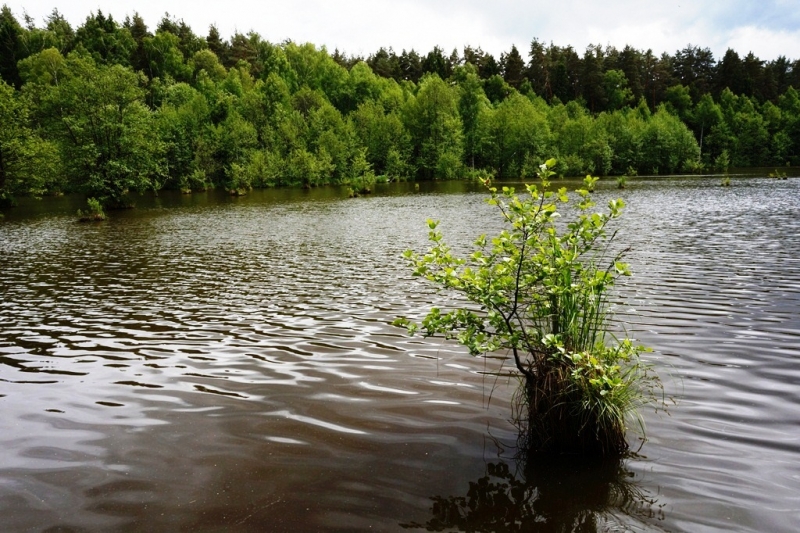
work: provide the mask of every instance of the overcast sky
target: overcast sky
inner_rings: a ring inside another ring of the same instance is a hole
[[[120,21],[137,11],[152,31],[166,12],[188,24],[197,35],[206,36],[210,24],[216,24],[223,37],[229,37],[236,31],[246,33],[252,30],[271,42],[280,42],[286,39],[326,46],[331,53],[336,48],[350,55],[369,55],[382,46],[393,47],[396,52],[413,48],[424,55],[437,44],[448,53],[455,47],[461,52],[466,44],[497,55],[515,45],[526,58],[532,38],[562,46],[572,45],[581,54],[589,44],[613,45],[619,49],[628,44],[639,50],[652,49],[655,54],[673,53],[689,44],[710,48],[718,60],[730,46],[742,56],[751,51],[762,59],[771,60],[783,55],[791,59],[800,59],[800,0],[605,0],[601,2],[573,0],[370,0],[235,1],[205,2],[181,0],[9,0],[0,0],[8,5],[21,22],[24,10],[42,27],[44,18],[56,8],[77,28],[90,13],[99,9]]]

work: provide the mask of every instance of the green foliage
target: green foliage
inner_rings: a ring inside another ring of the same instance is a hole
[[[314,154],[305,149],[294,149],[289,155],[285,163],[285,174],[288,184],[308,188],[321,185],[324,181],[333,172],[333,166],[332,161],[329,155],[323,151],[317,154]]]
[[[163,146],[158,137],[153,135],[155,123],[151,112],[143,102],[144,92],[140,87],[141,78],[121,65],[96,65],[92,59],[71,53],[66,60],[63,76],[59,83],[40,85],[32,90],[41,103],[39,111],[49,133],[58,141],[69,178],[76,188],[110,206],[125,204],[124,196],[130,191],[140,191],[150,188],[152,178],[163,173],[160,154]]]
[[[790,87],[778,100],[778,105],[782,113],[781,117],[782,127],[779,133],[784,135],[785,153],[788,160],[791,164],[796,165],[800,164],[800,95],[794,87]]]
[[[410,134],[417,168],[425,178],[453,178],[459,172],[463,150],[462,141],[462,126],[458,108],[458,94],[435,74],[421,79],[418,94],[407,102],[405,110],[405,124]]]
[[[230,192],[238,191],[240,193],[251,188],[250,178],[249,174],[242,172],[243,165],[246,163],[251,150],[257,146],[257,134],[254,127],[235,112],[230,112],[224,121],[217,125],[214,137],[215,145],[214,159],[221,167],[224,175],[223,186]]]
[[[476,155],[479,151],[481,143],[481,134],[479,128],[480,116],[489,109],[491,105],[484,92],[475,67],[469,63],[466,66],[458,68],[455,75],[459,82],[459,93],[458,108],[462,123],[464,139],[464,154],[470,167],[474,168]]]
[[[54,48],[49,48],[20,61],[18,64],[22,78],[27,83],[38,85],[57,85],[65,72],[66,61],[60,52]]]
[[[77,213],[79,218],[79,221],[84,222],[100,221],[105,220],[106,216],[102,206],[101,201],[95,198],[87,198],[87,209],[84,211],[79,209]]]
[[[501,76],[496,74],[483,81],[483,89],[486,96],[492,103],[496,105],[502,102],[514,92],[511,86],[507,84]]]
[[[372,192],[377,180],[370,163],[366,159],[365,150],[359,150],[350,165],[350,171],[351,175],[347,181],[350,187],[353,192],[350,196],[357,196],[363,194],[368,194]]]
[[[701,98],[694,110],[692,117],[696,130],[699,126],[699,148],[702,155],[704,137],[705,133],[722,121],[723,117],[720,108],[713,100],[709,94],[705,94]]]
[[[410,139],[398,112],[386,112],[383,106],[378,102],[368,101],[359,106],[357,110],[350,115],[355,135],[358,143],[366,148],[366,157],[377,173],[384,173],[397,178],[404,177],[409,173],[408,162],[410,147]]]
[[[608,104],[608,109],[613,110],[619,109],[626,105],[630,104],[633,100],[633,93],[628,87],[628,82],[624,72],[620,70],[609,70],[604,74],[603,81],[603,87],[605,91]]]
[[[261,186],[345,184],[366,174],[356,168],[362,154],[376,176],[388,179],[450,179],[481,171],[503,178],[531,177],[547,154],[558,155],[557,173],[563,175],[697,172],[727,160],[731,166],[800,164],[800,98],[791,85],[800,86],[800,67],[784,58],[769,63],[729,53],[716,70],[709,50],[692,47],[659,58],[630,48],[590,46],[582,58],[571,48],[532,42],[527,65],[515,46],[498,58],[470,46],[446,56],[438,47],[427,54],[383,49],[364,61],[306,43],[269,43],[252,31],[223,40],[214,26],[205,39],[199,37],[181,20],[166,15],[151,33],[138,13],[121,24],[100,11],[90,14],[76,30],[55,10],[40,29],[26,16],[22,26],[6,5],[0,11],[0,77],[6,82],[0,94],[3,197],[40,194],[47,191],[80,191],[111,204],[124,203],[125,191],[219,187],[238,192]]]
[[[136,48],[136,42],[133,38],[129,29],[121,26],[115,21],[111,15],[106,16],[100,10],[87,16],[85,23],[75,33],[75,47],[89,55],[97,64],[129,66],[132,53]]]
[[[193,67],[186,64],[184,56],[180,49],[180,38],[168,32],[160,32],[152,37],[145,37],[143,41],[143,50],[147,60],[148,77],[153,78],[159,78],[176,82],[185,82],[191,79],[193,72]],[[213,63],[209,59],[202,67],[208,68],[207,72],[214,73]]]
[[[51,142],[44,139],[29,126],[29,112],[27,102],[2,80],[0,80],[0,151],[0,197],[9,202],[16,196],[41,194],[49,190],[60,189],[57,177],[60,173],[59,159],[56,146]]]
[[[706,170],[706,166],[701,159],[697,159],[693,160],[688,158],[684,163],[684,169],[687,173],[691,173],[698,174],[702,173]]]
[[[23,60],[24,51],[22,47],[21,38],[24,33],[24,30],[15,17],[8,6],[4,4],[0,10],[0,79],[13,86],[18,87],[22,84],[17,66],[18,61]]]
[[[551,140],[546,115],[538,110],[528,98],[517,93],[506,99],[493,110],[484,112],[481,116],[479,128],[481,160],[487,163],[496,173],[498,177],[518,178],[524,176],[526,169],[525,163],[529,160],[537,162],[543,161]]]
[[[693,104],[689,88],[683,85],[676,85],[666,89],[666,107],[668,111],[685,121],[690,117]]]
[[[720,95],[719,104],[722,120],[712,127],[706,143],[714,154],[721,155],[723,150],[727,150],[731,166],[744,167],[773,162],[770,155],[770,138],[769,125],[752,99],[744,96],[738,96],[726,88]]]
[[[227,72],[220,62],[216,54],[209,49],[204,49],[198,51],[193,55],[189,64],[193,71],[193,76],[197,77],[201,71],[204,71],[209,78],[214,81],[219,81],[225,78]]]
[[[714,164],[714,168],[719,171],[725,172],[727,173],[730,163],[729,155],[727,150],[723,150],[719,156],[715,159]]]
[[[642,156],[638,167],[642,172],[655,174],[662,173],[671,174],[685,169],[685,162],[698,160],[700,155],[699,149],[694,137],[689,129],[679,119],[661,108],[645,123],[642,133]]]
[[[507,228],[491,239],[481,234],[471,255],[459,258],[446,243],[436,221],[429,220],[431,249],[423,255],[406,250],[405,257],[417,275],[470,301],[473,305],[448,311],[432,308],[420,325],[426,336],[440,334],[464,344],[474,356],[500,351],[509,352],[522,379],[518,403],[526,447],[532,451],[613,455],[626,451],[625,431],[638,406],[652,399],[650,393],[659,383],[638,356],[645,349],[628,339],[618,339],[609,332],[609,295],[618,277],[631,274],[627,265],[621,261],[624,251],[608,255],[614,234],[607,231],[608,224],[621,215],[623,200],[610,200],[607,212],[591,212],[594,204],[589,191],[597,179],[587,176],[584,189],[578,190],[578,215],[565,225],[558,223],[558,204],[570,201],[566,189],[550,190],[550,181],[556,161],[551,159],[540,167],[540,185],[529,184],[521,196],[512,188],[489,188],[489,203],[498,209]]]
[[[615,142],[624,143],[627,138],[633,135],[631,124],[623,113],[617,112],[611,115],[601,114],[597,119],[593,119],[585,108],[575,102],[564,105],[553,105],[547,112],[553,139],[554,149],[559,155],[557,173],[561,175],[577,176],[589,173],[604,174],[619,170],[613,167],[615,158]],[[613,121],[614,129],[608,125],[609,120]]]
[[[205,178],[199,181],[196,179],[200,170],[198,166],[198,155],[202,146],[206,146],[203,134],[207,132],[205,126],[209,118],[209,110],[206,99],[197,91],[187,84],[179,83],[168,87],[164,94],[163,103],[154,116],[159,137],[163,144],[166,175],[168,179],[166,183],[167,187],[179,188],[183,190],[204,189],[208,186],[205,182]]]

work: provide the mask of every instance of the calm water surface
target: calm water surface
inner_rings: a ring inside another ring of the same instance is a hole
[[[718,177],[629,181],[621,238],[631,243],[634,275],[621,289],[619,316],[629,322],[629,333],[655,349],[649,356],[678,402],[668,417],[645,411],[649,439],[635,457],[599,467],[532,463],[524,473],[514,464],[514,427],[507,421],[515,381],[498,375],[503,360],[472,359],[456,344],[410,337],[390,324],[397,316],[418,316],[444,297],[411,276],[399,257],[403,249],[425,247],[426,218],[439,218],[449,240],[464,243],[497,223],[482,194],[462,184],[387,187],[373,197],[348,200],[336,190],[258,192],[240,199],[208,194],[141,199],[138,208],[97,224],[75,224],[76,199],[64,198],[25,203],[0,221],[0,522],[4,531],[383,531],[439,529],[554,531],[797,531],[800,510],[800,179],[734,178],[731,188],[720,188]],[[598,190],[600,200],[621,194],[609,182]],[[483,496],[487,499],[472,512],[468,504]]]

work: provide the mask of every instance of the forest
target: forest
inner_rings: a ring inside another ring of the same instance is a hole
[[[729,49],[718,61],[708,49],[690,45],[672,54],[591,45],[583,53],[533,39],[525,59],[515,45],[497,58],[472,46],[447,54],[437,46],[426,54],[382,48],[365,58],[291,41],[272,43],[253,32],[224,39],[213,24],[203,37],[181,20],[166,14],[153,31],[137,13],[119,22],[97,10],[76,29],[56,10],[39,26],[25,14],[20,20],[4,5],[0,13],[0,201],[7,205],[19,196],[81,192],[110,206],[121,205],[128,191],[175,189],[187,192],[215,187],[241,194],[254,187],[355,184],[384,180],[465,178],[476,174],[518,179],[533,175],[543,161],[555,156],[559,175],[628,175],[715,171],[735,167],[800,165],[800,61],[782,57],[767,61]]]

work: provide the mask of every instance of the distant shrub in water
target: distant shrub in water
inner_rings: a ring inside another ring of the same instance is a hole
[[[350,171],[351,175],[347,181],[349,196],[354,197],[372,193],[375,185],[379,181],[372,168],[372,165],[366,160],[366,150],[360,150],[353,159],[350,164]],[[382,178],[382,182],[388,181]]]
[[[608,257],[609,245],[615,234],[606,232],[609,223],[621,215],[623,200],[610,200],[607,212],[590,212],[594,204],[589,191],[597,179],[587,176],[584,189],[577,190],[579,214],[569,224],[557,224],[557,203],[569,202],[566,190],[548,191],[556,160],[550,160],[540,168],[540,185],[526,185],[526,193],[518,195],[513,188],[489,188],[489,203],[498,209],[507,227],[492,239],[482,235],[474,242],[474,251],[467,257],[456,257],[443,239],[436,221],[428,220],[431,250],[421,255],[408,250],[404,255],[417,274],[478,304],[479,310],[460,308],[448,311],[433,307],[420,325],[425,335],[442,334],[465,345],[474,356],[503,350],[509,353],[522,380],[513,405],[523,448],[532,452],[565,453],[606,456],[620,455],[628,449],[625,434],[632,419],[644,430],[636,408],[656,399],[661,383],[639,357],[645,349],[629,339],[618,339],[608,331],[609,314],[608,295],[618,277],[630,274],[627,264],[621,262],[623,252]],[[409,329],[413,334],[420,326],[411,324]],[[403,318],[397,323],[409,325]]]
[[[79,209],[77,213],[80,221],[82,222],[97,221],[105,220],[106,216],[103,210],[100,200],[93,198],[87,198],[87,209],[83,211]]]
[[[364,194],[369,194],[373,192],[374,187],[378,180],[371,170],[366,173],[366,174],[349,180],[348,195],[351,197],[357,197]]]
[[[788,179],[787,176],[786,172],[780,171],[776,169],[774,171],[769,173],[768,175],[770,178],[779,179]]]

